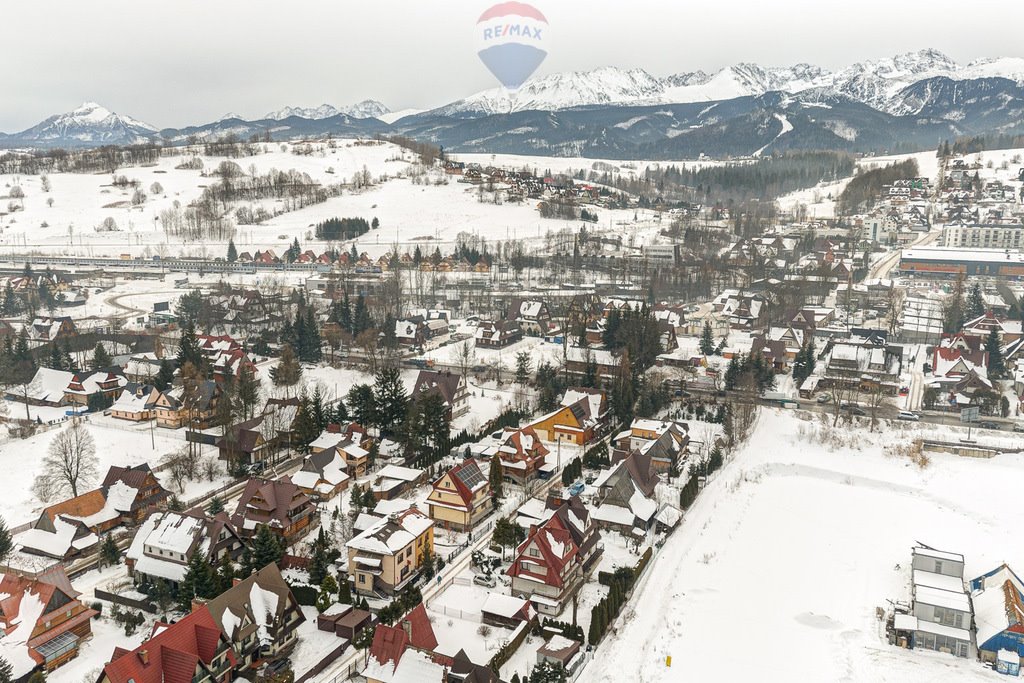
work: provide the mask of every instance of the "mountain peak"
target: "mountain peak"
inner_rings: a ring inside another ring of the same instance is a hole
[[[326,103],[316,107],[300,107],[288,106],[276,111],[269,112],[262,118],[276,120],[280,120],[294,116],[312,120],[318,120],[340,115],[346,115],[355,118],[377,118],[390,112],[386,106],[375,100],[364,100],[357,103],[339,108]]]

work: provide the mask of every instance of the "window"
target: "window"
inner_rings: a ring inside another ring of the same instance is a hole
[[[360,584],[364,584],[367,577],[363,574],[359,574],[358,577],[358,581]]]
[[[943,573],[943,563],[940,561],[936,560],[934,564],[935,567],[934,572],[939,574]]]
[[[535,547],[531,547],[528,554],[533,557],[539,557],[539,552],[537,548]]]

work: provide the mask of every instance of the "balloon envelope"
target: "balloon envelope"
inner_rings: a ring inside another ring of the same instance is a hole
[[[482,14],[476,25],[478,54],[483,63],[506,88],[517,89],[532,75],[547,56],[546,44],[548,25],[546,19],[536,8],[521,2],[505,2],[493,6]]]

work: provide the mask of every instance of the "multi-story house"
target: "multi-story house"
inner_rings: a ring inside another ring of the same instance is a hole
[[[433,552],[433,520],[412,506],[404,512],[383,518],[346,543],[348,558],[348,576],[354,590],[361,595],[395,594],[400,591],[416,577],[424,560]]]
[[[547,334],[553,329],[552,316],[546,303],[540,300],[531,299],[513,298],[507,312],[506,319],[519,325],[524,334],[532,336],[543,336]]]
[[[259,667],[264,661],[274,659],[294,645],[298,638],[297,628],[306,620],[300,607],[276,564],[269,564],[207,602],[206,606],[215,622],[234,650],[237,670],[242,671]]]
[[[156,622],[148,639],[132,651],[116,646],[110,662],[105,664],[95,683],[230,683],[237,661],[233,648],[205,605],[200,605],[188,615],[173,623]]]
[[[286,476],[276,480],[269,480],[251,477],[242,493],[231,521],[243,539],[253,538],[259,526],[265,525],[284,542],[285,546],[290,546],[308,533],[319,522],[311,500]]]
[[[125,563],[136,584],[145,584],[161,579],[173,586],[181,582],[194,555],[199,552],[210,565],[215,565],[225,557],[238,560],[246,546],[224,512],[209,517],[195,511],[187,513],[166,511],[151,514],[140,526],[125,556]]]
[[[11,680],[22,680],[35,670],[50,672],[78,655],[80,643],[91,637],[91,619],[99,613],[78,601],[79,593],[74,589],[59,564],[34,579],[27,579],[13,573],[5,574],[0,582],[0,656],[11,665]]]
[[[443,372],[427,370],[421,370],[418,375],[410,399],[415,400],[418,396],[433,394],[440,396],[446,407],[448,418],[452,419],[463,415],[469,411],[469,397],[466,380],[461,374],[448,371]]]
[[[514,596],[528,599],[541,614],[559,615],[582,583],[584,577],[579,551],[569,531],[553,520],[553,516],[541,525],[535,525],[530,528],[527,537],[517,549],[514,560],[506,572],[512,578],[511,591]]]
[[[474,459],[468,458],[440,476],[432,485],[432,490],[428,497],[429,515],[438,526],[463,531],[470,530],[492,511],[492,497],[488,480]]]
[[[194,396],[186,397],[181,387],[162,393],[154,406],[158,426],[176,430],[184,426],[201,430],[207,429],[215,423],[217,404],[222,394],[221,386],[215,380],[206,380],[198,385]]]
[[[523,330],[517,323],[507,320],[499,320],[495,321],[480,321],[475,334],[475,344],[482,348],[502,348],[520,341],[523,337]]]
[[[627,457],[600,474],[593,484],[598,490],[598,505],[593,512],[593,516],[601,525],[610,527],[626,533],[631,533],[635,530],[646,531],[651,525],[659,507],[654,493],[659,480],[650,456],[633,450]]]

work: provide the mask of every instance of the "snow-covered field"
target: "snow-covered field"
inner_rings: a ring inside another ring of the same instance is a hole
[[[344,191],[343,195],[296,211],[286,212],[259,225],[239,225],[235,241],[239,251],[272,248],[280,253],[297,236],[304,247],[322,250],[324,244],[305,237],[317,223],[332,217],[377,217],[382,227],[358,240],[359,248],[376,257],[396,246],[411,252],[418,244],[424,252],[452,245],[460,232],[474,233],[490,241],[536,238],[565,227],[578,228],[576,222],[540,218],[532,202],[496,205],[488,195],[481,202],[477,187],[449,178],[447,184],[414,184],[408,175],[415,156],[392,144],[368,144],[340,139],[333,150],[321,141],[312,155],[296,155],[293,144],[269,144],[261,155],[234,159],[246,173],[296,169],[325,184],[345,183],[365,167],[376,184],[357,192]],[[120,168],[113,174],[50,174],[51,191],[43,192],[41,176],[0,175],[0,255],[36,250],[48,253],[114,257],[124,254],[146,257],[163,252],[170,256],[225,256],[227,242],[183,243],[179,238],[165,235],[159,220],[160,213],[177,203],[183,206],[199,197],[205,187],[219,180],[216,176],[202,176],[201,171],[175,169],[187,156],[162,157],[154,166]],[[131,207],[132,189],[112,186],[114,174],[138,181],[148,198],[141,206]],[[634,210],[600,211],[600,228],[634,220]],[[120,231],[98,233],[94,229],[109,217],[115,220]],[[201,156],[207,172],[212,171],[224,158]],[[24,200],[5,199],[13,186],[21,187]],[[6,214],[9,200],[24,208]],[[280,202],[260,201],[265,208],[281,208]],[[151,193],[153,182],[162,185],[161,193]],[[444,177],[435,171],[430,180]],[[537,165],[545,158],[535,157]]]
[[[924,432],[924,427],[895,427],[873,435],[863,428],[833,431],[806,414],[763,408],[749,443],[713,478],[681,525],[658,554],[618,626],[618,633],[602,644],[580,680],[605,683],[627,679],[649,682],[689,680],[938,681],[997,680],[997,676],[976,662],[936,653],[902,650],[888,645],[874,611],[891,599],[908,600],[910,548],[916,541],[965,554],[968,579],[1007,561],[1011,566],[1024,564],[1024,554],[1013,542],[1017,519],[1012,506],[1024,482],[1024,454],[999,455],[989,461],[934,454],[924,470],[890,448]]]
[[[97,487],[111,465],[127,466],[148,463],[154,468],[164,456],[185,446],[183,432],[156,428],[151,431],[148,424],[138,424],[101,415],[89,415],[85,424],[96,445],[97,467],[97,478],[80,487],[80,493]],[[66,427],[65,423],[24,440],[8,439],[0,440],[0,468],[4,473],[4,495],[0,497],[0,514],[10,527],[35,520],[44,505],[32,492],[32,483],[43,467],[43,459],[51,443],[60,430]],[[158,477],[167,488],[184,499],[189,499],[222,485],[228,480],[223,473],[213,481],[188,482],[180,493],[164,473],[158,473]],[[12,416],[23,416],[25,407],[23,403],[7,402]],[[208,457],[215,457],[215,448],[205,447]]]

